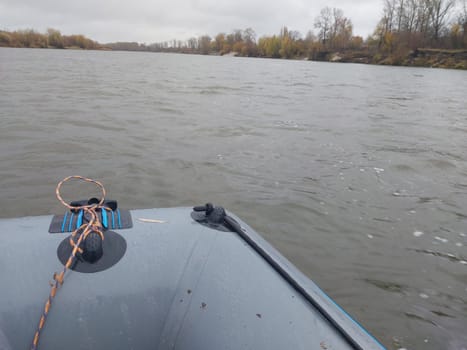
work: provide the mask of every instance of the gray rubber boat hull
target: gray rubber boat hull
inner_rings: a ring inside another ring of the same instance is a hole
[[[63,285],[55,298],[39,343],[39,349],[301,349],[384,349],[381,345],[313,283],[240,219],[229,213],[237,222],[241,232],[224,232],[201,225],[191,217],[192,208],[131,210],[133,225],[132,229],[116,230],[127,242],[126,252],[119,262],[106,270],[94,273],[68,272]],[[47,297],[53,272],[59,272],[63,267],[57,256],[57,247],[70,233],[49,234],[48,230],[52,216],[0,219],[0,274],[2,281],[0,304],[0,349],[25,349],[29,348]],[[164,223],[150,222],[161,219]]]

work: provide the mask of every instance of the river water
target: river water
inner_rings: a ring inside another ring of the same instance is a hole
[[[111,198],[118,199],[120,207],[139,208],[198,205],[210,201],[228,208],[244,219],[327,292],[390,349],[467,349],[467,72],[449,70],[222,57],[144,53],[24,49],[0,49],[0,218],[63,212],[53,193],[57,182],[67,175],[79,174],[103,181]]]

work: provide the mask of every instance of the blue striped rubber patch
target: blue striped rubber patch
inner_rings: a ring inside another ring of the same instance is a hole
[[[102,224],[105,227],[103,228],[108,228],[108,222],[107,213],[106,209],[102,208],[101,210]]]
[[[115,229],[115,218],[114,213],[115,212],[111,211],[112,223],[112,229]]]
[[[83,214],[84,214],[83,210],[80,210],[77,218],[76,225],[76,229],[77,229],[82,225],[83,219]]]
[[[117,209],[117,214],[118,224],[118,228],[122,228],[121,222],[120,211],[121,210]]]
[[[65,212],[65,213],[62,224],[61,229],[62,234],[65,230],[65,227],[67,219],[67,216],[68,212]]]
[[[68,231],[72,232],[73,230],[72,231],[72,226],[74,215],[74,214],[72,211],[70,218],[69,224]]]

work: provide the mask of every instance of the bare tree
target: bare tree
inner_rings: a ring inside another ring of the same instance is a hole
[[[198,49],[198,40],[194,37],[192,37],[188,39],[187,44],[189,49],[193,50],[193,51]]]
[[[235,42],[242,42],[243,40],[243,31],[239,29],[235,29],[233,32],[234,43]]]
[[[449,17],[449,11],[453,8],[455,4],[455,0],[431,0],[431,12],[430,10],[431,18],[431,23],[433,34],[433,39],[438,42],[440,35],[441,31],[444,27]]]
[[[314,26],[315,28],[319,29],[319,37],[324,46],[326,44],[330,36],[330,34],[332,23],[332,11],[330,7],[325,7],[320,11],[320,15],[315,19]]]
[[[383,29],[385,33],[388,32],[392,32],[394,24],[394,20],[396,15],[396,9],[397,5],[396,0],[384,0],[383,19]]]
[[[447,26],[450,16],[455,8],[455,4],[456,0],[383,0],[383,17],[378,25],[377,34],[380,38],[380,43],[382,43],[384,38],[396,37],[399,43],[403,42],[409,46],[420,45],[426,45],[429,41],[438,44],[443,33],[447,31]]]
[[[343,12],[342,10],[337,8],[333,8],[332,11],[332,17],[331,34],[331,38],[334,39],[337,35],[340,27],[344,18]]]
[[[257,54],[256,39],[256,33],[252,28],[248,28],[243,31],[244,47],[243,49],[242,47],[243,54],[247,55],[248,56],[254,56]]]
[[[243,31],[243,38],[247,43],[252,44],[256,43],[256,35],[255,31],[251,28],[248,28]]]
[[[404,0],[399,0],[398,8],[397,13],[397,30],[399,33],[402,29],[403,21],[405,17],[405,13]]]
[[[418,1],[420,0],[408,0],[406,6],[405,13],[404,30],[408,32],[409,34],[417,30],[416,27],[417,17],[418,5]]]
[[[462,29],[462,42],[464,47],[467,48],[467,0],[463,0],[460,14],[458,17],[458,22]]]

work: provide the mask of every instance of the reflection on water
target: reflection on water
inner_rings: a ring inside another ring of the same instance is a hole
[[[104,181],[111,197],[130,208],[194,205],[211,201],[229,208],[252,225],[391,349],[466,349],[465,326],[467,322],[467,133],[467,74],[457,71],[306,62],[143,53],[0,49],[0,217],[47,214],[62,210],[54,195],[55,184],[66,175],[80,174]]]

